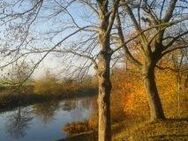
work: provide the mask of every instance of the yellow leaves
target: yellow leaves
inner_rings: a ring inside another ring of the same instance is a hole
[[[156,78],[158,86],[158,88],[163,105],[163,108],[165,113],[167,117],[169,117],[173,118],[178,115],[178,96],[178,90],[177,77],[177,73],[171,72],[173,71],[165,70],[159,70],[157,71],[156,72]]]
[[[121,101],[126,118],[131,118],[148,116],[149,110],[147,99],[147,97],[145,94],[145,93],[142,76],[138,73],[129,71],[125,72],[121,71],[119,72],[117,71],[114,77],[116,78],[116,80],[116,81],[112,83],[114,84],[113,86],[115,90],[118,89],[118,93],[120,94],[122,100]],[[118,77],[119,80],[117,80]],[[145,110],[140,110],[143,109]],[[112,80],[113,82],[113,79]]]
[[[134,71],[130,71],[116,70],[113,76],[112,77],[113,90],[119,93],[119,94],[121,101],[119,101],[121,104],[126,118],[145,118],[149,117],[149,112],[148,99],[145,91],[144,82],[142,75],[138,72]],[[186,105],[182,102],[187,99],[187,95],[182,94],[188,91],[184,88],[178,92],[177,73],[174,72],[169,70],[159,70],[157,69],[155,73],[156,75],[156,80],[157,86],[160,96],[165,114],[168,118],[177,117],[178,115],[178,94],[180,95],[180,99],[179,104],[181,109],[180,111],[182,115],[186,115],[187,114],[182,114],[184,109],[184,113],[185,113],[185,109]],[[184,75],[182,78],[183,79],[182,83],[184,83],[185,79]]]
[[[149,111],[148,103],[146,93],[145,95],[144,87],[141,85],[140,80],[136,81],[131,83],[133,83],[132,86],[133,86],[131,91],[130,89],[130,93],[126,94],[124,98],[125,99],[124,104],[124,110],[125,114],[131,118],[138,117],[142,117],[147,116],[147,115]],[[143,111],[144,108],[144,113]],[[131,90],[131,87],[130,88]]]

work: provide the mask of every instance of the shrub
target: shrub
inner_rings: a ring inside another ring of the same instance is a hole
[[[112,102],[113,101],[120,101],[115,103],[120,103],[122,104],[126,118],[133,119],[137,118],[138,119],[147,119],[149,116],[149,108],[147,96],[145,91],[143,82],[144,82],[142,75],[138,72],[134,71],[127,70],[129,71],[116,70],[113,76],[112,75],[112,80],[113,88],[118,95],[117,97],[112,98]],[[180,90],[176,89],[178,88],[177,84],[177,80],[176,76],[177,74],[171,71],[157,70],[156,73],[156,80],[160,96],[165,114],[166,118],[187,118],[188,116],[188,111],[187,113],[186,109],[188,106],[185,101],[187,101],[188,97],[187,92],[188,94],[188,89],[184,88]],[[113,100],[113,99],[117,99],[118,98],[121,100]],[[118,111],[117,114],[119,114]],[[186,80],[182,81],[183,82]],[[179,99],[178,97],[179,94]]]
[[[112,78],[113,85],[113,89],[118,90],[115,92],[119,95],[115,97],[116,99],[118,98],[120,99],[119,102],[123,108],[123,112],[126,117],[127,118],[131,119],[138,118],[142,118],[140,119],[147,118],[149,115],[149,108],[147,98],[147,96],[144,89],[143,82],[141,74],[138,73],[133,71],[127,71],[127,72],[120,70],[116,70],[116,72]]]
[[[48,72],[47,72],[45,76],[37,80],[35,80],[33,85],[34,87],[34,93],[39,94],[56,94],[60,92],[61,92],[61,87],[59,83],[58,82],[57,78],[53,75]]]
[[[84,122],[79,122],[67,123],[63,129],[64,131],[70,135],[74,134],[78,134],[83,132],[87,132],[92,130],[92,127],[91,129],[88,123],[88,121],[82,121]]]

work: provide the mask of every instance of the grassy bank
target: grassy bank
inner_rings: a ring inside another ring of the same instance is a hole
[[[126,139],[128,141],[187,141],[188,139],[188,118],[187,120],[175,119],[168,119],[168,120],[153,122],[146,122],[136,123],[138,124],[133,123],[133,125],[124,128],[124,129],[113,136],[113,141],[122,141]]]
[[[136,107],[132,104],[135,104],[131,102],[127,113],[127,106],[125,110],[124,102],[128,103],[130,101],[125,101],[125,98],[120,95],[122,94],[117,91],[113,91],[113,93],[111,96],[111,105],[112,123],[112,127],[113,141],[151,141],[166,141],[170,140],[175,141],[187,141],[188,139],[188,111],[186,110],[187,104],[183,101],[187,99],[187,93],[185,92],[181,94],[182,99],[181,100],[181,110],[179,113],[175,108],[171,108],[175,105],[168,104],[164,105],[165,114],[168,120],[152,123],[148,121],[149,117],[149,113],[148,109],[144,107],[142,102],[138,102]],[[97,115],[91,115],[87,121],[69,123],[62,129],[70,135],[70,137],[61,141],[75,141],[79,140],[86,141],[98,141],[93,139],[93,134],[97,135],[97,119],[98,119]],[[94,109],[97,109],[97,104],[95,100],[92,105]],[[175,98],[171,101],[175,104],[176,100]],[[141,99],[141,97],[136,97],[137,99]],[[96,111],[92,113],[98,113]],[[187,120],[182,120],[186,118]]]
[[[173,119],[169,119],[167,120],[154,122],[132,121],[122,121],[118,123],[114,123],[112,127],[113,134],[112,139],[114,141],[163,141],[187,141],[188,139],[188,118],[187,120]],[[80,140],[81,141],[97,141],[97,134],[96,132],[88,131],[90,132],[85,132],[77,134],[72,135],[66,139],[58,140],[59,141],[76,141]]]
[[[92,96],[96,94],[96,89],[94,88],[82,88],[84,89],[80,89],[74,90],[64,91],[54,94],[49,93],[43,94],[37,94],[33,92],[33,90],[26,91],[22,92],[13,92],[9,90],[10,91],[2,91],[0,94],[0,112],[2,112],[6,111],[11,110],[19,106],[25,106],[32,105],[32,104],[44,102],[52,100],[59,100],[71,98],[78,97]]]

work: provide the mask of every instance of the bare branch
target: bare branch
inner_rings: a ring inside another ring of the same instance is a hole
[[[134,57],[129,50],[126,44],[125,43],[124,35],[122,29],[121,21],[118,13],[117,15],[117,19],[116,17],[117,21],[117,25],[118,33],[120,40],[122,46],[123,44],[123,48],[124,48],[126,52],[126,56],[127,54],[128,56],[133,62],[134,63],[139,66],[142,64],[136,59]]]
[[[112,26],[113,26],[116,15],[117,11],[118,11],[119,5],[120,0],[116,0],[113,5],[113,8],[111,14],[112,12],[111,17],[109,23],[108,28],[106,32],[106,36],[107,35],[111,32]]]
[[[173,37],[173,39],[164,47],[166,48],[171,47],[179,38],[183,37],[183,36],[188,34],[188,31],[186,31],[182,33],[177,36]]]
[[[164,22],[170,22],[168,21],[172,18],[174,10],[176,6],[177,0],[170,0],[169,6],[167,10],[163,19]]]
[[[170,48],[172,49],[165,50],[162,54],[162,56],[163,56],[169,53],[179,49],[187,48],[188,47],[187,43],[186,45],[181,45],[174,47]]]

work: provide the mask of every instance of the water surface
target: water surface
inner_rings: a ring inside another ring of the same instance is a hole
[[[0,141],[55,141],[59,139],[66,138],[67,134],[62,130],[65,125],[65,124],[70,123],[76,121],[80,121],[87,120],[89,117],[92,111],[92,97],[87,97],[89,98],[78,98],[59,101],[53,101],[44,103],[36,104],[31,106],[23,107],[19,107],[15,110],[3,113],[0,113]]]

